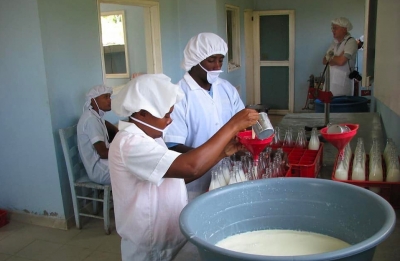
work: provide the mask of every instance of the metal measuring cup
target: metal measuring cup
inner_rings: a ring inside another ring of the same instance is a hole
[[[262,140],[267,138],[274,134],[274,129],[268,117],[267,113],[263,112],[260,112],[259,114],[259,118],[256,124],[255,123],[252,127],[258,139]]]

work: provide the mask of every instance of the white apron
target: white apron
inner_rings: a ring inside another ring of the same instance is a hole
[[[330,90],[334,96],[353,96],[353,81],[348,76],[350,73],[349,63],[347,61],[344,65],[340,66],[329,66],[330,72]],[[341,55],[344,50],[347,38],[338,45],[334,46],[334,55],[337,56]]]

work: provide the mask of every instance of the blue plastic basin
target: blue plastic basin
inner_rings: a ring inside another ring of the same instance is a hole
[[[248,261],[252,260],[312,261],[332,260],[349,261],[372,261],[376,246],[386,239],[394,229],[395,221],[395,212],[389,203],[378,195],[366,189],[349,184],[330,180],[302,178],[273,178],[234,184],[205,193],[194,200],[185,207],[180,216],[180,229],[190,242],[197,246],[201,259],[205,261]],[[265,229],[284,229],[308,231],[328,235],[348,242],[351,246],[335,251],[320,254],[297,256],[264,256],[235,252],[215,246],[218,241],[239,233]]]
[[[369,112],[369,109],[368,104],[369,100],[368,99],[364,97],[354,96],[334,96],[331,101],[330,106],[330,112],[334,113],[349,112]],[[315,112],[319,113],[323,113],[325,110],[325,105],[321,100],[317,99],[315,101]]]

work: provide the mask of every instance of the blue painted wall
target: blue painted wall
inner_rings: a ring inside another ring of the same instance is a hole
[[[39,19],[37,1],[31,1],[17,0],[15,1],[0,1],[0,110],[1,134],[2,140],[0,148],[0,207],[13,210],[40,215],[50,215],[60,218],[64,218],[63,202],[57,163],[52,124],[51,109],[51,95],[47,78],[48,71],[45,64],[41,34],[41,27]]]
[[[72,216],[72,206],[68,180],[57,130],[76,123],[82,112],[85,94],[92,86],[102,83],[102,74],[98,25],[98,13],[96,0],[30,0],[0,0],[0,95],[0,133],[3,138],[0,148],[0,208],[40,215],[51,215],[57,218],[64,219]],[[205,31],[215,32],[225,38],[225,2],[241,8],[241,34],[243,35],[243,12],[245,8],[256,10],[269,9],[296,9],[296,64],[295,71],[296,91],[295,95],[297,111],[304,104],[308,76],[322,71],[321,58],[331,40],[330,27],[330,19],[341,15],[349,17],[354,25],[354,35],[359,35],[363,32],[364,10],[364,0],[336,0],[334,4],[327,0],[272,0],[266,1],[228,0],[162,0],[160,6],[162,55],[164,72],[176,83],[185,72],[180,68],[182,52],[188,40],[197,33]],[[399,116],[378,101],[377,106],[382,115],[386,131],[398,137],[394,128],[399,128]],[[223,76],[231,81],[233,85],[242,85],[241,97],[245,101],[244,66],[246,57],[242,51],[242,68],[229,74],[225,63]],[[244,39],[242,35],[242,47],[244,51]],[[338,7],[341,2],[346,8]]]

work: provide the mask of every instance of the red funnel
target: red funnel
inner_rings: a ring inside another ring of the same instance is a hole
[[[254,161],[258,161],[259,154],[263,151],[268,144],[270,144],[274,136],[274,134],[273,134],[269,137],[265,139],[261,140],[256,137],[252,140],[252,131],[250,130],[246,130],[248,131],[239,132],[237,135],[238,138],[240,143],[242,144],[252,153]]]
[[[357,124],[340,124],[340,125],[349,127],[350,131],[342,133],[337,133],[331,134],[327,133],[327,131],[328,127],[324,127],[324,128],[320,130],[320,132],[323,137],[340,151],[344,150],[345,146],[349,143],[356,134],[359,127],[359,125]]]

